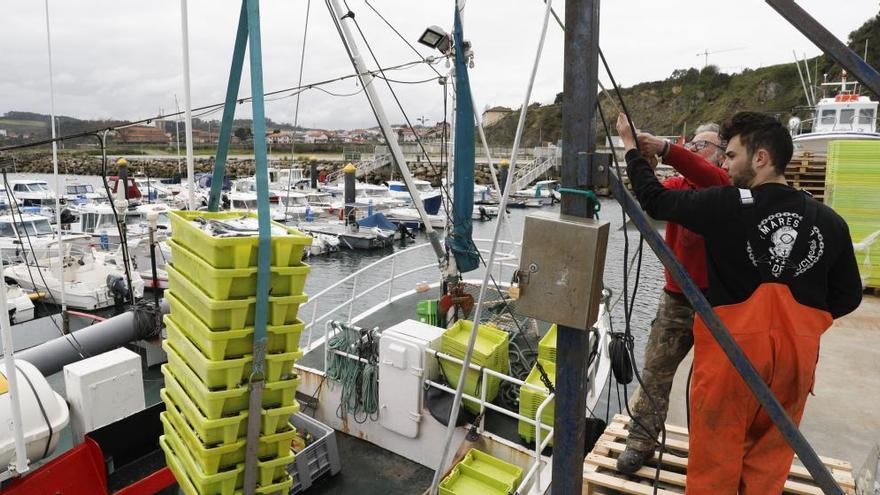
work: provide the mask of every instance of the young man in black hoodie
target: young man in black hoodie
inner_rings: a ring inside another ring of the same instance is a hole
[[[673,221],[705,237],[709,278],[709,300],[727,328],[795,422],[799,422],[813,382],[821,334],[831,326],[832,320],[853,311],[861,301],[862,288],[848,227],[842,218],[829,208],[787,185],[784,172],[794,150],[789,133],[778,120],[758,112],[739,112],[722,126],[722,139],[728,142],[724,166],[730,176],[733,186],[685,191],[664,189],[639,151],[625,115],[618,116],[617,129],[625,145],[628,175],[642,208],[655,219]],[[794,454],[713,338],[699,317],[694,326],[695,351],[691,398],[690,451],[686,494],[749,495],[781,493]]]

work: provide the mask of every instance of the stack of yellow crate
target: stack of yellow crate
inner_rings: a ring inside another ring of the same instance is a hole
[[[846,220],[849,227],[852,240],[856,245],[868,244],[856,252],[856,256],[862,276],[869,287],[880,287],[880,240],[870,243],[872,234],[880,230],[880,141],[833,141],[829,143],[826,176],[825,202]]]
[[[163,344],[169,362],[161,368],[166,384],[160,394],[167,407],[161,417],[165,434],[159,439],[169,466],[186,495],[234,495],[243,487],[246,436],[248,419],[248,381],[252,370],[257,270],[258,237],[234,232],[240,227],[245,231],[256,224],[255,218],[244,219],[240,213],[181,212],[171,212],[172,234],[171,241],[172,265],[167,267],[170,288],[164,293],[172,311],[164,318],[168,337]],[[287,419],[298,410],[295,394],[299,380],[293,369],[294,362],[302,356],[298,346],[303,324],[297,317],[298,307],[308,299],[302,292],[309,267],[301,262],[303,250],[312,239],[294,229],[273,223],[271,273],[265,364],[265,381],[258,453],[258,493],[288,492],[292,483],[285,467],[294,461],[290,446],[296,431]],[[215,228],[225,226],[229,235],[219,235]]]

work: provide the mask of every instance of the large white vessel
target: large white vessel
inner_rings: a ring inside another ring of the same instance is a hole
[[[828,143],[835,140],[873,140],[880,139],[880,133],[876,132],[876,125],[878,102],[859,94],[857,81],[848,82],[846,71],[843,71],[840,82],[822,84],[822,86],[839,87],[838,93],[832,97],[823,97],[815,106],[813,118],[803,121],[793,116],[789,123],[796,153],[826,154]],[[804,131],[807,126],[810,130]]]

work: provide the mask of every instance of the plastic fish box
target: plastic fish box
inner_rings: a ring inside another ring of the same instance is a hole
[[[335,432],[332,428],[302,413],[298,413],[290,417],[290,422],[301,432],[306,432],[311,435],[314,441],[303,449],[295,454],[295,463],[287,467],[292,477],[293,483],[289,494],[295,495],[309,489],[316,480],[325,475],[334,475],[342,469],[336,441]]]
[[[537,367],[533,367],[525,381],[540,388],[545,391],[540,392],[524,386],[520,387],[520,393],[519,414],[534,420],[539,405],[549,396],[549,392],[541,380],[541,376]],[[518,426],[518,432],[525,441],[531,442],[536,439],[535,426],[520,420]],[[549,403],[543,410],[541,420],[542,424],[552,427],[554,423],[555,400]],[[555,364],[548,362],[540,362],[551,381],[555,386],[555,379],[556,369]],[[549,431],[542,428],[542,439]],[[553,444],[552,439],[549,445]]]
[[[556,364],[557,336],[557,324],[552,324],[548,331],[540,340],[538,344],[538,359]]]
[[[167,381],[169,374],[181,386],[185,394],[191,398],[205,417],[209,419],[217,419],[227,416],[234,416],[247,409],[249,393],[247,385],[229,390],[211,391],[205,386],[194,372],[186,366],[179,368],[172,368],[169,364],[161,365],[161,370]],[[272,408],[293,404],[299,378],[276,382],[265,382],[263,396],[263,408]]]
[[[160,414],[160,419],[163,424],[166,434],[172,429],[185,446],[202,472],[206,474],[215,474],[245,461],[246,451],[246,439],[244,438],[232,443],[205,445],[176,408],[172,407]],[[258,458],[262,460],[276,459],[290,455],[290,444],[297,433],[291,426],[287,431],[267,436],[261,436],[259,440],[258,453]]]
[[[508,495],[512,490],[503,482],[496,480],[465,465],[458,464],[451,472],[439,485],[439,493],[442,495]]]
[[[256,297],[230,300],[224,300],[211,298],[171,265],[165,265],[169,280],[169,289],[179,299],[186,301],[188,305],[208,327],[214,330],[241,329],[254,325],[256,308]],[[308,297],[304,295],[293,296],[269,296],[267,325],[277,326],[297,323],[297,313],[300,305],[308,301]]]
[[[232,469],[211,475],[202,473],[176,433],[172,430],[169,434],[162,435],[159,439],[160,446],[165,454],[167,463],[183,491],[187,495],[242,495],[244,464],[239,464]],[[266,494],[285,493],[290,488],[292,481],[286,474],[278,477],[278,464],[292,462],[293,456],[267,461],[258,461],[258,484],[256,488],[256,494]]]
[[[510,492],[516,489],[521,481],[522,469],[514,464],[509,463],[476,449],[471,448],[460,462],[460,465],[465,465],[489,477],[505,484]]]
[[[244,410],[234,415],[227,416],[217,419],[208,419],[187,395],[180,384],[172,378],[166,378],[166,387],[160,391],[160,398],[171,408],[171,404],[183,415],[202,441],[207,444],[234,443],[246,435],[248,411]],[[300,408],[297,401],[292,404],[275,408],[265,408],[261,410],[261,435],[270,435],[286,431],[290,426],[286,420],[289,416],[298,412]]]
[[[189,306],[178,298],[171,289],[164,292],[164,299],[169,303],[171,314],[164,316],[167,325],[168,320],[173,320],[173,324],[184,333],[209,359],[218,360],[241,357],[247,354],[251,354],[253,349],[253,327],[248,327],[236,330],[214,330],[208,327],[193,311]],[[290,325],[267,326],[267,353],[273,353],[295,352],[299,350],[299,340],[305,324],[300,320]]]
[[[168,356],[169,362],[175,361],[172,366],[177,367],[176,361],[181,360],[192,369],[209,389],[218,390],[234,388],[248,381],[253,368],[252,355],[248,354],[240,358],[221,360],[210,360],[194,345],[172,321],[167,321],[166,326],[168,333],[168,338],[163,344],[163,348]],[[300,352],[265,354],[265,379],[268,383],[290,378],[294,376],[293,367],[294,362],[302,356]]]
[[[257,265],[258,251],[258,236],[238,237],[214,237],[193,222],[197,217],[212,220],[229,220],[247,216],[256,218],[256,214],[244,214],[236,212],[171,211],[169,215],[171,223],[173,240],[196,253],[209,264],[216,268],[243,268]],[[311,237],[299,231],[276,222],[272,222],[273,228],[283,229],[289,235],[281,236],[273,236],[271,240],[272,266],[298,266],[301,262],[303,250],[313,242]]]
[[[257,289],[258,268],[254,267],[238,268],[214,268],[195,253],[171,239],[168,243],[171,249],[172,263],[176,270],[184,274],[210,297],[216,299],[237,299],[254,296]],[[298,295],[302,293],[305,282],[310,269],[308,265],[303,264],[299,266],[287,267],[270,267],[270,293],[277,296]]]

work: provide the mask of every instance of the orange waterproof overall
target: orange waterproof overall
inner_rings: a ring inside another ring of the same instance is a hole
[[[696,318],[694,330],[694,364],[691,393],[690,442],[686,494],[691,495],[775,495],[781,493],[794,453],[717,343],[701,319]],[[771,277],[769,267],[761,267],[763,281],[745,302],[716,307],[717,313],[755,368],[795,423],[799,423],[809,394],[813,385],[821,335],[833,323],[830,313],[798,303],[786,283],[794,270],[788,266],[782,276]],[[815,208],[807,207],[805,218],[790,259],[799,260],[796,254],[805,251],[797,244],[805,244],[815,220]],[[757,245],[754,236],[751,245]]]

